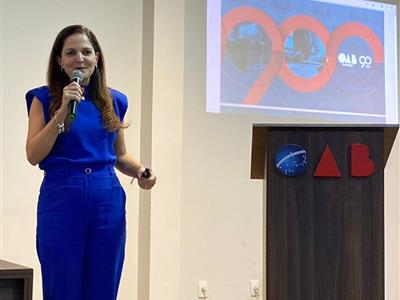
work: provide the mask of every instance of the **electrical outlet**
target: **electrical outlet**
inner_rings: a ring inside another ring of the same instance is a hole
[[[206,281],[199,281],[198,284],[198,298],[201,299],[207,299],[208,297],[208,282]]]
[[[260,295],[260,289],[259,280],[251,280],[250,285],[250,296],[253,297],[259,297]]]

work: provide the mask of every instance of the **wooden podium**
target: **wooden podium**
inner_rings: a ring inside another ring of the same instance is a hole
[[[9,262],[4,260],[0,260],[0,300],[31,300],[32,298],[33,269],[29,268]]]
[[[384,167],[398,128],[366,127],[312,127],[253,125],[251,177],[255,179],[264,179],[265,215],[265,286],[266,300],[384,300]],[[309,164],[304,174],[296,177],[285,176],[276,168],[275,155],[280,148],[289,144],[301,145],[307,152]],[[351,161],[350,148],[351,144],[363,144],[369,148],[369,156],[375,165],[375,172],[369,176],[355,177],[351,175]],[[329,146],[342,177],[315,177],[314,172],[327,145]]]

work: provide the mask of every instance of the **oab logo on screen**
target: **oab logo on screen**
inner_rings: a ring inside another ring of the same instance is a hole
[[[283,146],[276,152],[275,159],[276,168],[285,176],[294,177],[299,176],[305,173],[309,165],[309,159],[307,151],[302,146],[294,144],[288,144]],[[350,144],[350,175],[353,177],[367,177],[373,174],[375,170],[375,163],[371,160],[369,147],[364,144]],[[328,144],[326,146],[317,164],[313,174],[314,177],[343,177],[332,152]]]
[[[345,67],[354,67],[358,65],[362,68],[371,68],[373,60],[372,60],[371,56],[366,55],[362,55],[358,56],[354,54],[344,53],[343,52],[338,55],[338,61]]]

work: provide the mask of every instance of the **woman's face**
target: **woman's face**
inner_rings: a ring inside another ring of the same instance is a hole
[[[85,34],[76,33],[66,38],[60,57],[58,57],[58,62],[60,66],[71,79],[73,70],[78,69],[83,73],[82,85],[89,85],[90,78],[94,71],[98,60],[98,52],[95,51],[91,43],[88,38]]]

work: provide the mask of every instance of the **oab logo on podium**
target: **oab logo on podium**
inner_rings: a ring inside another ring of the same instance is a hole
[[[286,144],[277,151],[275,158],[275,163],[276,167],[283,175],[292,177],[299,176],[305,173],[309,165],[309,158],[306,150],[302,146],[294,144]],[[375,163],[371,160],[369,148],[366,144],[350,144],[350,173],[352,177],[367,177],[373,174],[375,170]],[[342,174],[337,164],[329,145],[326,145],[313,174],[314,177],[342,177]]]

